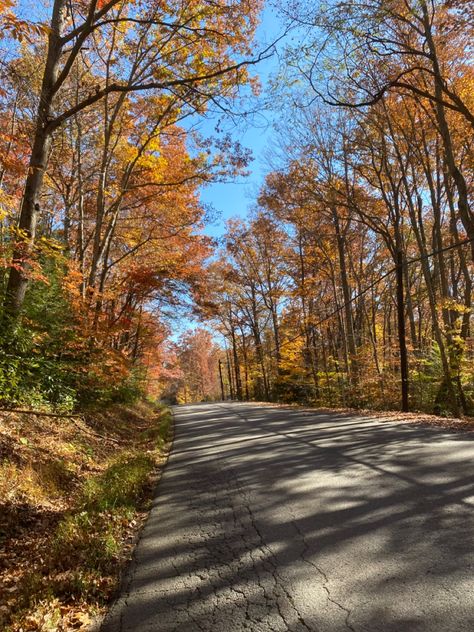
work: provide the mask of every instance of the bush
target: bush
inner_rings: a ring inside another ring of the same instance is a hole
[[[78,407],[90,408],[115,403],[133,404],[143,396],[144,377],[142,369],[131,366],[131,361],[123,354],[111,348],[108,340],[83,325],[87,320],[81,312],[85,305],[74,306],[64,287],[67,270],[62,260],[45,260],[42,268],[46,282],[32,282],[28,291],[21,320],[13,321],[0,313],[4,326],[0,334],[0,401],[10,406],[23,405],[62,412],[69,412]]]
[[[314,385],[300,379],[289,376],[287,377],[281,376],[275,383],[272,390],[272,398],[276,401],[281,401],[287,403],[308,403],[314,400],[315,394]]]

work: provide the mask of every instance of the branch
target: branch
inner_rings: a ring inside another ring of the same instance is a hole
[[[87,17],[82,24],[66,35],[61,38],[62,45],[66,44],[86,31],[88,36],[95,28],[94,24],[105,15],[117,4],[122,0],[109,0],[100,10],[96,12],[97,0],[93,1],[91,4]]]
[[[64,122],[76,114],[99,101],[107,95],[113,93],[134,93],[149,90],[167,90],[176,86],[184,86],[197,84],[220,77],[245,67],[255,65],[271,56],[269,50],[274,46],[272,45],[259,54],[258,57],[252,60],[246,60],[214,71],[207,74],[161,82],[151,82],[133,85],[126,85],[114,83],[104,88],[98,90],[84,99],[74,106],[48,122],[46,127],[51,131],[55,130]]]
[[[433,94],[428,91],[406,82],[400,80],[405,76],[412,73],[415,69],[431,74],[435,74],[427,68],[417,66],[401,72],[395,79],[389,81],[384,85],[366,101],[353,102],[341,100],[331,96],[328,100],[315,86],[313,81],[309,78],[314,92],[322,99],[325,104],[338,107],[344,107],[356,109],[374,105],[381,100],[388,91],[393,88],[399,88],[416,94],[433,102],[438,103],[451,110],[462,114],[471,124],[474,128],[474,116],[467,107],[459,96],[453,92],[444,84],[442,89],[445,94],[454,102],[454,104]]]

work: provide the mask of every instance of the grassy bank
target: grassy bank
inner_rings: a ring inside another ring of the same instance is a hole
[[[169,410],[141,404],[134,407],[119,406],[88,418],[56,417],[7,412],[0,414],[0,629],[10,632],[87,629],[92,619],[103,611],[117,588],[122,570],[131,553],[136,536],[144,520],[154,486],[169,449],[172,432],[172,418]]]

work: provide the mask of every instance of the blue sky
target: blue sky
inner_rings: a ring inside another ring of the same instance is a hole
[[[211,206],[218,212],[218,218],[215,222],[207,224],[204,230],[205,234],[215,237],[222,237],[225,231],[225,221],[232,217],[245,218],[250,208],[255,202],[260,187],[269,168],[265,163],[265,155],[273,135],[272,120],[278,118],[279,112],[267,110],[252,120],[233,129],[229,123],[223,122],[225,129],[245,147],[252,151],[253,159],[248,168],[249,175],[230,182],[215,183],[202,188],[200,196],[203,203]],[[258,29],[256,51],[261,50],[278,38],[282,30],[281,24],[268,5],[262,13],[260,25]],[[272,74],[278,71],[278,59],[274,56],[261,62],[255,69],[262,86],[262,101],[265,100],[267,84]],[[205,323],[183,315],[172,323],[172,340],[176,341],[184,331],[198,327],[206,327]],[[200,124],[200,129],[203,134],[213,134],[217,118],[209,117]],[[216,335],[216,340],[222,344],[220,336]]]
[[[245,217],[250,207],[255,201],[259,189],[268,170],[264,155],[273,133],[272,118],[276,115],[269,110],[258,117],[254,125],[250,121],[246,128],[239,126],[234,129],[228,127],[227,130],[245,147],[252,151],[253,159],[248,168],[249,175],[230,182],[212,184],[203,188],[201,192],[201,199],[204,204],[210,205],[218,211],[219,217],[217,221],[207,225],[205,229],[206,234],[216,237],[222,236],[225,230],[225,221],[234,216]],[[282,27],[271,8],[267,5],[262,14],[260,25],[258,29],[256,51],[260,50],[277,38],[282,31]],[[270,76],[277,70],[277,61],[274,56],[259,63],[255,69],[262,85],[262,98],[265,98],[266,85]],[[202,126],[202,131],[211,130],[214,126],[216,121],[210,118]]]

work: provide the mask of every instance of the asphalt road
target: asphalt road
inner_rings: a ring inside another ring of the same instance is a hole
[[[176,434],[174,447],[121,595],[103,626],[103,632],[196,632],[200,631],[317,632],[461,632],[474,630],[473,533],[473,439],[467,434],[358,417],[228,403],[175,407]]]

